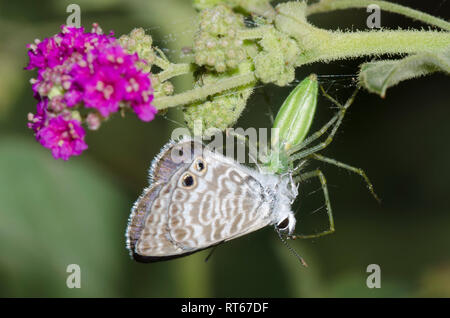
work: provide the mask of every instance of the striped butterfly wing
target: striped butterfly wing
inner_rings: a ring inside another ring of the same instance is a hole
[[[204,146],[201,143],[195,142],[189,139],[185,139],[179,142],[172,141],[165,145],[158,156],[154,159],[149,173],[150,177],[150,186],[144,190],[142,194],[135,203],[132,209],[129,220],[126,233],[127,247],[135,260],[145,262],[160,260],[164,259],[168,255],[177,255],[185,252],[178,248],[168,239],[166,226],[167,222],[167,208],[171,199],[171,195],[175,187],[171,179],[176,178],[191,164],[194,154]]]
[[[188,140],[178,143],[168,144],[154,161],[150,172],[151,184],[134,204],[127,231],[127,245],[135,260],[145,262],[163,260],[186,255],[257,230],[269,224],[270,200],[264,192],[262,186],[251,171],[232,160],[203,148],[202,144]],[[187,145],[191,150],[189,156],[180,163],[173,162],[173,152],[178,153],[180,148],[185,149]],[[203,149],[198,156],[198,148]]]
[[[187,252],[206,248],[257,230],[269,224],[270,200],[264,192],[264,188],[248,169],[229,159],[218,154],[205,150],[203,156],[195,158],[189,168],[179,176],[168,209],[167,225],[169,238],[175,246]]]
[[[135,260],[142,261],[151,261],[151,258],[145,259],[146,256],[153,257],[161,257],[167,254],[175,254],[183,252],[175,247],[167,238],[164,226],[167,222],[167,216],[165,207],[170,199],[169,195],[170,191],[170,183],[163,186],[160,184],[155,184],[145,189],[144,193],[136,203],[133,212],[134,216],[130,220],[127,233],[128,239],[128,248],[132,253]],[[141,237],[146,237],[145,241],[140,240]]]

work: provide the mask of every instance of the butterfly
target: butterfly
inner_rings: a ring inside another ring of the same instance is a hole
[[[126,233],[126,244],[131,255],[136,261],[145,262],[161,261],[188,255],[217,245],[255,231],[270,225],[274,226],[282,242],[295,254],[302,264],[306,266],[305,262],[287,243],[285,239],[314,238],[333,233],[334,223],[326,179],[322,172],[318,169],[306,173],[300,170],[310,159],[330,164],[360,175],[363,179],[374,198],[379,201],[372,184],[363,170],[324,156],[318,153],[330,144],[339,127],[348,108],[352,103],[359,89],[356,90],[343,106],[324,92],[322,93],[339,107],[339,111],[318,131],[289,149],[287,165],[283,166],[282,173],[274,173],[269,170],[261,169],[257,170],[243,165],[234,160],[210,149],[199,140],[186,136],[177,141],[173,140],[166,144],[151,164],[149,185],[135,203],[130,215]],[[316,177],[321,183],[330,228],[317,234],[303,235],[294,234],[296,219],[291,207],[298,194],[297,184]],[[330,130],[326,140],[314,146],[308,146]]]
[[[273,224],[279,232],[290,234],[294,231],[296,222],[291,206],[298,194],[296,186],[290,174],[279,175],[267,174],[243,165],[232,159],[210,149],[201,142],[189,137],[184,137],[177,141],[173,140],[166,144],[152,163],[150,170],[150,184],[143,192],[133,206],[126,233],[127,247],[134,260],[142,262],[153,262],[185,256],[239,237]]]

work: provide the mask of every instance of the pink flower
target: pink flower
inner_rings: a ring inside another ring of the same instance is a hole
[[[27,45],[29,49],[28,53],[30,61],[28,66],[25,68],[28,70],[36,68],[41,69],[48,67],[52,67],[61,63],[62,57],[55,38],[51,38],[41,41],[37,40],[35,44],[31,44]]]
[[[38,102],[37,107],[37,113],[33,115],[34,114],[29,113],[29,119],[28,128],[33,129],[36,134],[43,126],[44,126],[47,119],[48,98],[44,98]]]
[[[41,145],[51,150],[52,154],[55,159],[61,158],[66,161],[71,156],[76,155],[80,155],[84,150],[88,148],[87,144],[84,142],[85,132],[79,121],[72,119],[67,120],[62,115],[49,119],[48,125],[38,131],[35,138],[41,143]]]
[[[137,102],[143,102],[146,97],[151,90],[151,84],[149,76],[133,67],[127,70],[125,77],[126,82],[124,88],[125,86],[124,96],[126,100]]]
[[[151,104],[154,97],[149,74],[139,69],[138,64],[142,62],[136,53],[131,55],[125,51],[111,33],[107,35],[102,34],[100,27],[95,24],[91,32],[86,32],[81,28],[62,26],[62,32],[42,41],[36,40],[34,44],[28,45],[29,63],[25,69],[37,69],[37,78],[31,80],[34,95],[39,101],[36,115],[30,114],[28,127],[34,130],[37,140],[45,147],[51,149],[54,157],[66,160],[73,155],[78,155],[88,147],[84,141],[85,132],[81,125],[85,122],[89,129],[98,129],[105,118],[118,111],[122,106],[133,110],[142,121],[152,121],[158,110]],[[89,112],[76,110],[85,107]],[[79,114],[83,114],[80,122]],[[73,114],[78,114],[75,119]]]
[[[149,75],[136,67],[140,60],[137,54],[128,54],[111,34],[107,35],[96,33],[87,33],[81,28],[62,26],[62,32],[53,37],[34,44],[28,45],[30,61],[26,69],[38,68],[38,77],[34,80],[33,87],[35,94],[42,96],[48,95],[53,87],[61,87],[64,91],[65,102],[67,107],[72,107],[83,101],[86,108],[96,108],[102,116],[106,117],[119,110],[119,103],[123,102],[129,106],[139,104],[149,104],[142,107],[152,107],[155,114],[157,110],[150,104],[152,93],[152,89]],[[100,28],[94,24],[94,31],[99,32]]]
[[[155,108],[150,105],[150,103],[143,103],[141,104],[132,104],[131,106],[137,115],[140,120],[147,122],[153,120],[157,111]]]
[[[90,52],[97,57],[95,62],[99,65],[106,66],[114,66],[120,72],[126,71],[127,68],[134,67],[134,63],[140,60],[139,59],[136,54],[130,54],[126,53],[122,47],[118,45],[109,45],[102,48],[98,48]]]
[[[111,67],[103,67],[84,83],[84,96],[83,100],[86,108],[96,108],[102,116],[106,117],[119,110],[119,103],[123,98],[123,94],[125,82],[122,76]]]
[[[81,102],[83,98],[83,95],[81,91],[77,89],[73,88],[72,89],[64,94],[64,99],[67,106],[70,107],[74,106]]]

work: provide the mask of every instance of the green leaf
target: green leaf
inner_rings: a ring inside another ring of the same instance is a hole
[[[450,74],[450,46],[443,50],[430,52],[425,52],[408,56],[399,60],[387,60],[365,63],[361,65],[359,79],[361,85],[371,92],[378,94],[382,97],[385,96],[387,88],[391,87],[402,81],[426,75],[440,71]]]

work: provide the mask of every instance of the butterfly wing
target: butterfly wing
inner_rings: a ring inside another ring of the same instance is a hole
[[[127,247],[135,260],[145,262],[160,260],[164,259],[169,255],[178,255],[186,253],[168,240],[167,229],[167,212],[173,190],[176,186],[170,179],[177,178],[190,164],[194,155],[203,145],[190,139],[184,139],[178,142],[172,141],[165,145],[158,156],[153,161],[150,171],[150,186],[145,189],[134,205],[131,212],[126,233]]]
[[[168,211],[168,229],[169,239],[178,247],[186,251],[201,249],[232,239],[257,230],[270,224],[270,204],[271,198],[267,197],[261,184],[248,169],[225,157],[205,150],[202,157],[196,157],[190,167],[180,176],[174,189]],[[186,184],[186,178],[193,177],[193,182]],[[199,170],[199,163],[203,165],[203,169]]]
[[[271,198],[267,197],[261,184],[250,170],[232,160],[203,148],[202,144],[188,140],[168,144],[154,160],[150,173],[150,185],[134,205],[127,230],[127,245],[135,260],[145,262],[161,260],[187,255],[257,230],[270,223]],[[175,162],[173,156],[179,154],[179,148],[190,149],[189,156],[179,163]],[[202,151],[198,152],[199,147]]]
[[[166,229],[165,225],[167,222],[166,214],[167,209],[164,208],[169,200],[168,193],[170,193],[170,184],[163,186],[160,184],[155,184],[146,189],[133,208],[128,227],[127,234],[127,246],[135,260],[142,261],[151,261],[151,259],[145,259],[145,256],[149,256],[156,257],[168,255],[178,254],[182,252],[165,237]],[[145,237],[144,241],[139,238]]]

